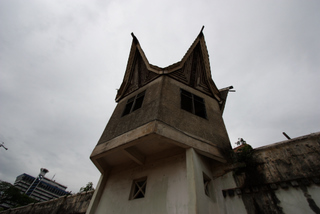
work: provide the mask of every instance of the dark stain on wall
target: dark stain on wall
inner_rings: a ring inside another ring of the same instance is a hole
[[[245,163],[245,167],[239,168],[235,171],[234,176],[237,186],[244,190],[244,192],[241,197],[246,208],[248,214],[284,214],[284,213],[280,205],[280,201],[277,197],[273,189],[269,188],[265,185],[266,179],[263,173],[259,168],[261,168],[261,164],[256,161],[253,156],[249,155],[244,161]]]
[[[319,186],[320,166],[320,138],[319,133],[309,135],[252,150],[247,150],[245,154],[240,154],[240,159],[235,159],[236,161],[244,163],[239,167],[234,170],[234,179],[237,185],[238,190],[241,194],[241,197],[248,213],[253,214],[259,213],[266,214],[272,213],[283,214],[284,212],[281,206],[281,201],[276,197],[276,192],[280,186],[282,189],[295,188],[300,188],[309,205],[310,209],[316,214],[320,214],[320,209],[308,191],[308,186],[314,183]]]
[[[300,188],[303,191],[304,195],[306,198],[310,208],[317,214],[320,214],[320,209],[315,202],[314,199],[313,200],[311,196],[308,192],[308,190],[306,186],[305,185],[301,185]]]
[[[280,201],[272,190],[267,191],[255,193],[245,194],[242,195],[242,199],[246,208],[248,214],[284,214],[284,213],[280,205]]]

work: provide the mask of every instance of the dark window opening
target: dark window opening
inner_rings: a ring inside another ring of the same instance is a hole
[[[192,112],[193,112],[193,105],[192,98],[192,94],[186,91],[181,89],[181,108],[187,111]]]
[[[145,196],[147,180],[146,176],[145,178],[138,179],[133,181],[132,187],[130,195],[130,199],[129,197],[130,200],[141,198],[144,198]]]
[[[128,100],[124,110],[122,116],[124,116],[140,108],[141,108],[142,104],[144,99],[145,91],[144,91],[140,93],[134,97],[133,97],[129,99]]]
[[[203,177],[204,189],[205,194],[210,197],[210,187],[209,189],[211,180],[205,173],[203,173]]]
[[[207,118],[206,110],[205,106],[204,99],[189,92],[185,90],[181,89],[181,109],[182,109],[194,114],[203,118]]]
[[[134,105],[132,111],[136,111],[135,110],[140,108],[142,105],[144,98],[144,96],[145,92],[140,92],[142,93],[139,93],[136,97]]]

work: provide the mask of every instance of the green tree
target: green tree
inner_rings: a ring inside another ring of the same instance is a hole
[[[21,192],[21,191],[10,183],[9,182],[1,181],[0,182],[0,203],[1,205],[5,205],[8,207],[16,207],[23,206],[28,204],[37,202],[37,201],[22,193]]]
[[[242,138],[239,138],[237,142],[235,143],[239,146],[234,149],[234,155],[233,153],[234,161],[234,162],[238,163],[242,163],[245,165],[235,169],[235,175],[245,175],[244,179],[244,181],[242,176],[242,178],[244,187],[256,186],[261,185],[265,183],[265,177],[263,173],[258,169],[259,163],[255,158],[254,155],[254,151],[252,147]]]
[[[86,186],[85,187],[81,187],[79,192],[82,193],[80,192],[85,192],[89,191],[94,190],[93,183],[92,182],[88,182]]]
[[[247,143],[243,138],[238,138],[238,140],[235,144],[239,146],[236,149],[235,147],[235,152],[234,157],[236,162],[243,162],[247,164],[247,165],[252,163],[253,161],[252,157],[253,153],[253,148],[248,144]]]
[[[238,146],[247,144],[245,140],[242,138],[238,138],[238,141],[234,144],[238,145]]]

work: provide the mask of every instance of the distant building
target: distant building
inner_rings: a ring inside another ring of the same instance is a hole
[[[25,173],[23,173],[17,177],[14,186],[18,188],[24,193],[33,198],[39,201],[46,201],[60,197],[68,194],[70,193],[66,191],[67,186],[65,186],[43,176],[46,173],[42,174],[40,173],[38,177],[34,177]]]

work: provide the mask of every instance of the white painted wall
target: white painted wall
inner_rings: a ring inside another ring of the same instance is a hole
[[[280,205],[283,209],[284,214],[285,213],[292,214],[302,214],[300,213],[307,214],[313,214],[315,213],[310,207],[306,197],[307,195],[302,191],[300,187],[291,187],[287,189],[279,189],[275,191],[277,198],[281,201]],[[319,206],[320,198],[320,187],[314,184],[306,188],[308,192],[308,193],[318,206]]]
[[[243,195],[223,196],[222,190],[236,188],[232,170],[217,178],[213,178],[215,170],[210,159],[199,154],[192,148],[186,150],[186,153],[151,162],[139,167],[123,169],[117,168],[111,171],[104,188],[96,210],[89,213],[114,213],[119,214],[124,213],[151,214],[206,214],[210,213],[219,214],[243,214],[248,213],[242,199]],[[308,202],[308,197],[312,199],[318,206],[320,199],[320,186],[312,184],[304,188],[290,186],[288,189],[277,188],[274,192],[276,196],[281,202],[277,205],[282,208],[283,213],[292,214],[302,214],[315,213],[311,208]],[[131,190],[132,180],[147,176],[147,185],[145,198],[129,200],[129,195]],[[211,178],[210,193],[209,197],[205,194],[203,180],[203,172]]]
[[[228,213],[232,214],[235,213],[239,214],[243,213],[247,213],[244,205],[242,201],[241,197],[237,196],[224,198],[222,192],[223,189],[235,188],[236,186],[234,179],[231,172],[228,173],[218,178],[213,179],[212,171],[215,170],[211,168],[211,160],[199,154],[193,149],[189,149],[187,152],[187,157],[188,175],[190,174],[193,169],[194,173],[194,182],[190,175],[189,185],[195,185],[196,196],[195,203],[195,208],[193,213],[203,214],[214,213],[214,214],[219,213]],[[209,191],[210,198],[205,193],[204,188],[203,177],[203,173],[204,173],[211,178]],[[190,165],[193,164],[193,167]]]
[[[176,156],[164,159],[156,162],[148,163],[146,165],[134,168],[117,171],[117,169],[111,171],[96,211],[95,213],[114,213],[118,214],[125,213],[135,213],[140,214],[144,213],[161,214],[165,213],[182,214],[187,213],[187,204],[188,199],[186,171],[185,154],[181,154]],[[147,176],[147,185],[145,198],[129,200],[129,195],[131,190],[132,180]]]
[[[212,184],[213,192],[214,192],[213,196],[214,198],[215,206],[210,206],[211,211],[215,210],[215,212],[210,212],[212,213],[231,214],[235,213],[239,214],[243,214],[247,213],[245,206],[242,200],[241,195],[236,195],[232,197],[224,197],[221,190],[235,188],[236,186],[233,176],[233,172],[229,172],[222,176],[213,180]]]

